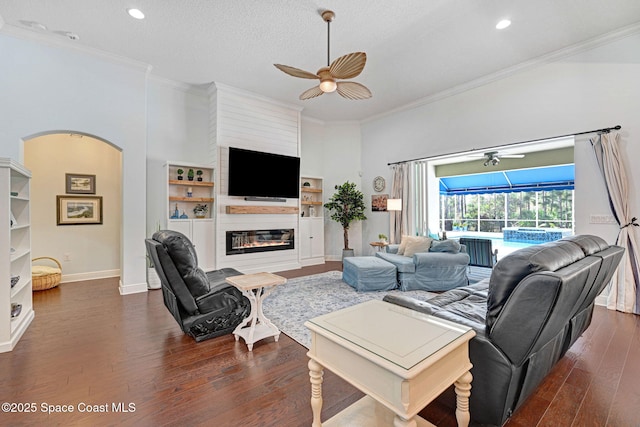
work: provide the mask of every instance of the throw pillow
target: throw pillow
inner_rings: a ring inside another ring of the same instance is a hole
[[[404,252],[404,256],[411,257],[416,253],[424,252],[428,252],[431,245],[433,239],[428,237],[416,236],[409,240],[405,248]]]
[[[444,252],[451,253],[455,254],[460,252],[460,245],[458,241],[452,240],[443,240],[441,241],[434,241],[431,246],[430,252]]]
[[[412,239],[413,236],[406,235],[402,235],[401,242],[397,252],[398,255],[403,255],[404,253],[404,251],[409,240]]]

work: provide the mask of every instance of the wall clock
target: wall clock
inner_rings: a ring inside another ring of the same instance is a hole
[[[378,176],[374,178],[373,183],[373,187],[376,192],[380,192],[384,190],[385,188],[385,180],[382,176]]]

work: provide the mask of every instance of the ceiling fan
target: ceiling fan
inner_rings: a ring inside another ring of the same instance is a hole
[[[336,91],[343,97],[348,99],[355,100],[366,99],[371,98],[372,94],[368,88],[361,84],[356,82],[337,82],[336,80],[350,79],[359,75],[362,71],[366,62],[366,53],[362,52],[355,52],[339,57],[330,63],[330,24],[335,16],[334,11],[326,10],[320,13],[324,21],[327,22],[327,66],[319,69],[316,74],[293,67],[279,64],[274,64],[278,69],[294,77],[320,80],[319,85],[307,90],[300,95],[299,100],[305,100],[320,96],[324,93],[330,93]]]
[[[500,159],[505,158],[523,158],[526,156],[523,154],[509,154],[505,153],[503,154],[497,151],[490,151],[492,152],[487,152],[481,155],[474,155],[479,157],[483,157],[485,160],[483,164],[485,166],[493,165],[494,167],[500,163]]]

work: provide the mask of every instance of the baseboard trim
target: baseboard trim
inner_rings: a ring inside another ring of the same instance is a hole
[[[127,295],[131,294],[147,292],[148,290],[148,286],[146,282],[136,284],[132,284],[124,285],[120,279],[119,284],[119,293],[122,295]]]
[[[22,313],[22,315],[26,315],[27,317],[12,336],[10,340],[0,343],[0,353],[8,352],[13,350],[25,332],[32,322],[35,316],[34,310],[31,310],[27,313]]]
[[[120,269],[115,269],[113,270],[109,270],[90,272],[85,273],[67,274],[63,274],[62,277],[61,283],[66,283],[107,278],[116,277],[120,276]]]

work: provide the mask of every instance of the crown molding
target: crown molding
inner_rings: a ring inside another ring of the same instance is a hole
[[[66,39],[62,36],[56,36],[25,29],[4,23],[0,16],[0,33],[12,37],[35,42],[51,47],[65,49],[89,55],[113,63],[130,67],[149,74],[153,67],[149,64],[106,52],[98,49],[88,47]]]
[[[361,124],[378,120],[382,118],[413,109],[451,97],[514,75],[533,68],[561,60],[582,52],[593,49],[636,34],[640,32],[640,23],[636,23],[622,28],[571,46],[566,47],[525,62],[498,71],[451,88],[382,113],[377,114],[361,120]]]
[[[169,87],[192,95],[208,98],[208,86],[202,85],[191,84],[178,81],[163,77],[157,75],[149,74],[148,79],[149,81]]]

